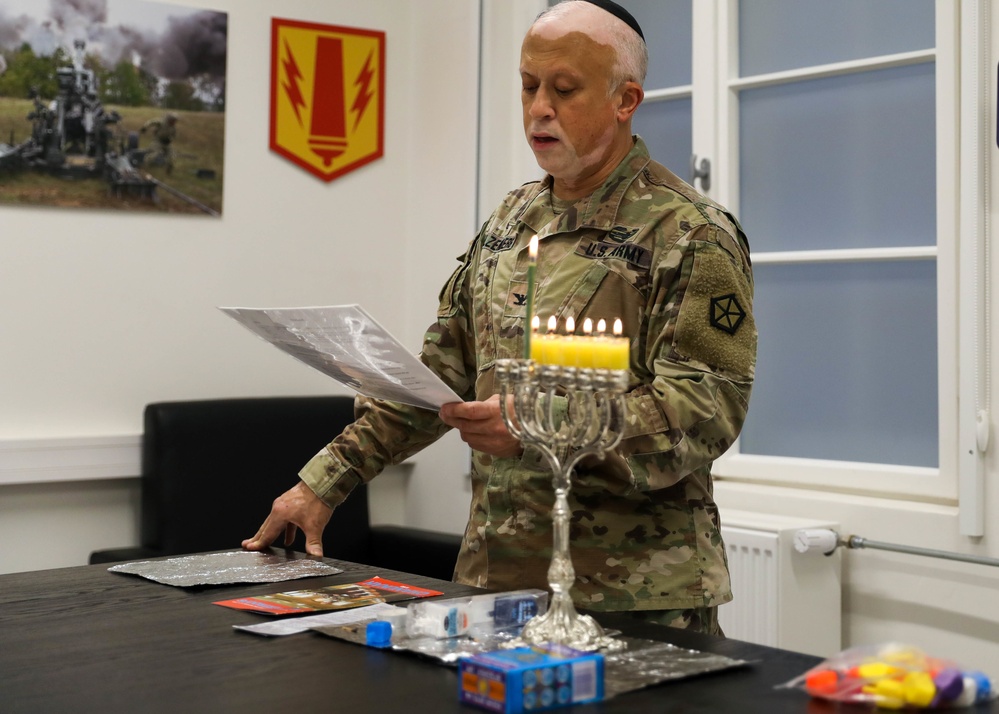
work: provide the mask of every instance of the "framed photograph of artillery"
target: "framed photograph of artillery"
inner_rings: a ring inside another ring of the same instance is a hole
[[[85,4],[67,0],[0,0],[0,205],[34,205],[221,216],[223,198],[227,13],[138,0],[102,0]]]

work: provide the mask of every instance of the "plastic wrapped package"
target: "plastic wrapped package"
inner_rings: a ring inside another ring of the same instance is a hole
[[[547,610],[548,592],[540,589],[521,590],[415,603],[410,604],[407,608],[406,632],[409,637],[451,638],[472,633],[481,634],[519,628],[535,615],[543,614]]]
[[[905,644],[891,643],[881,645],[857,647],[843,651],[779,687],[803,690],[814,697],[840,702],[871,705],[886,709],[941,709],[967,706],[996,698],[995,686],[989,677],[980,671],[966,669],[949,660],[929,656],[919,649]]]

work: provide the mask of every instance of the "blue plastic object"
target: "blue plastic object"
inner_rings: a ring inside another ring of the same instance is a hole
[[[384,621],[375,621],[368,624],[366,628],[366,645],[379,648],[387,648],[391,646],[392,631],[392,627],[391,623]]]

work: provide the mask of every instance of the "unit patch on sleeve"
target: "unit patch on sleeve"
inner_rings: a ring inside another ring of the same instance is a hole
[[[733,292],[729,294],[710,298],[710,325],[730,335],[734,335],[747,315]]]

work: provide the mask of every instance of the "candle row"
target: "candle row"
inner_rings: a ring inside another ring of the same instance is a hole
[[[554,365],[566,367],[592,368],[618,370],[625,370],[629,368],[630,351],[629,340],[621,336],[622,324],[620,319],[616,319],[614,325],[614,336],[604,335],[605,325],[603,319],[597,322],[597,334],[593,335],[592,321],[588,318],[583,323],[583,335],[574,335],[575,325],[572,317],[567,318],[564,335],[557,332],[557,319],[553,316],[549,318],[547,332],[542,334],[537,333],[541,320],[536,316],[532,320],[533,337],[530,341],[530,358],[543,365]]]

